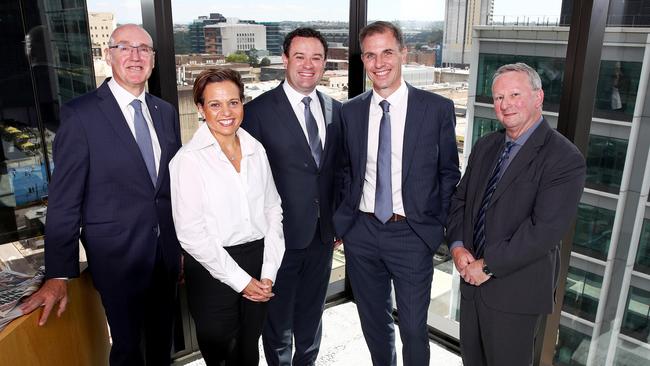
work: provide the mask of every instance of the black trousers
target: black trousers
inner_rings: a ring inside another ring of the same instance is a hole
[[[231,287],[212,277],[210,273],[190,255],[185,256],[185,275],[189,308],[196,326],[196,333],[199,347],[207,366],[216,365],[236,366],[258,365],[259,361],[258,343],[265,317],[267,304],[263,302],[254,302],[244,298],[241,293],[235,292]],[[226,248],[229,254],[241,268],[254,278],[259,279],[263,262],[264,243],[262,239],[253,242]]]

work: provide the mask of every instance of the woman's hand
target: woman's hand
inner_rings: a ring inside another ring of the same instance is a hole
[[[265,302],[271,299],[274,295],[272,292],[272,281],[268,279],[263,279],[259,281],[252,277],[249,283],[242,292],[243,297],[251,301],[258,302]]]

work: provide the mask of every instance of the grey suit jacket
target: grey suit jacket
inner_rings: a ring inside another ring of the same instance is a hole
[[[471,299],[479,293],[484,302],[494,309],[506,312],[537,314],[552,313],[554,303],[554,293],[558,279],[560,251],[560,241],[567,231],[576,213],[579,200],[584,186],[586,170],[584,157],[572,143],[552,128],[544,120],[533,133],[512,161],[500,180],[486,212],[486,239],[484,259],[495,276],[477,288],[462,281],[461,296]],[[470,156],[466,171],[453,197],[447,224],[447,242],[462,241],[467,249],[473,253],[473,229],[489,177],[505,140],[505,130],[488,135],[478,140]]]

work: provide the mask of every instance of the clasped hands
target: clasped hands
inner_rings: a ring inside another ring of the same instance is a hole
[[[491,278],[483,272],[484,260],[482,259],[476,260],[472,254],[464,247],[460,246],[452,249],[451,253],[454,263],[462,278],[468,283],[475,286],[479,286]]]
[[[251,301],[258,302],[266,302],[271,299],[275,295],[272,291],[273,282],[269,279],[263,278],[261,280],[257,280],[252,277],[249,283],[242,292],[242,296],[247,299]]]

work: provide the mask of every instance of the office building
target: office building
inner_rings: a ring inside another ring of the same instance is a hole
[[[587,182],[579,207],[554,359],[554,365],[603,365],[608,366],[647,365],[650,358],[650,207],[648,203],[648,190],[650,186],[650,166],[647,162],[650,143],[650,105],[647,101],[650,90],[650,28],[606,28],[600,67],[594,74],[598,79],[587,153]],[[545,97],[543,114],[552,126],[556,126],[564,75],[565,58],[569,27],[509,27],[479,26],[475,28],[470,71],[470,95],[476,95],[468,101],[468,130],[465,142],[465,155],[469,155],[473,143],[480,137],[501,127],[492,111],[491,78],[497,67],[507,63],[524,62],[536,69],[541,76]]]
[[[246,52],[252,49],[261,50],[266,50],[266,30],[264,25],[258,24],[236,23],[217,23],[219,24],[207,25],[204,27],[205,41],[205,53],[209,53],[227,56],[238,51]]]
[[[93,57],[101,58],[103,50],[108,46],[110,35],[116,27],[116,21],[113,13],[101,12],[88,12],[88,21],[92,47]]]
[[[259,23],[266,27],[266,48],[270,55],[277,56],[282,54],[282,47],[284,36],[280,32],[280,23],[276,22],[263,22]]]
[[[208,25],[226,22],[226,18],[219,13],[212,13],[208,16],[200,16],[191,23],[188,27],[191,47],[191,53],[205,53],[205,46],[204,27]]]
[[[447,66],[465,67],[469,64],[471,49],[472,51],[472,28],[477,25],[487,24],[491,21],[493,8],[493,0],[446,0],[445,13],[445,21],[444,36],[442,54],[442,63]]]

